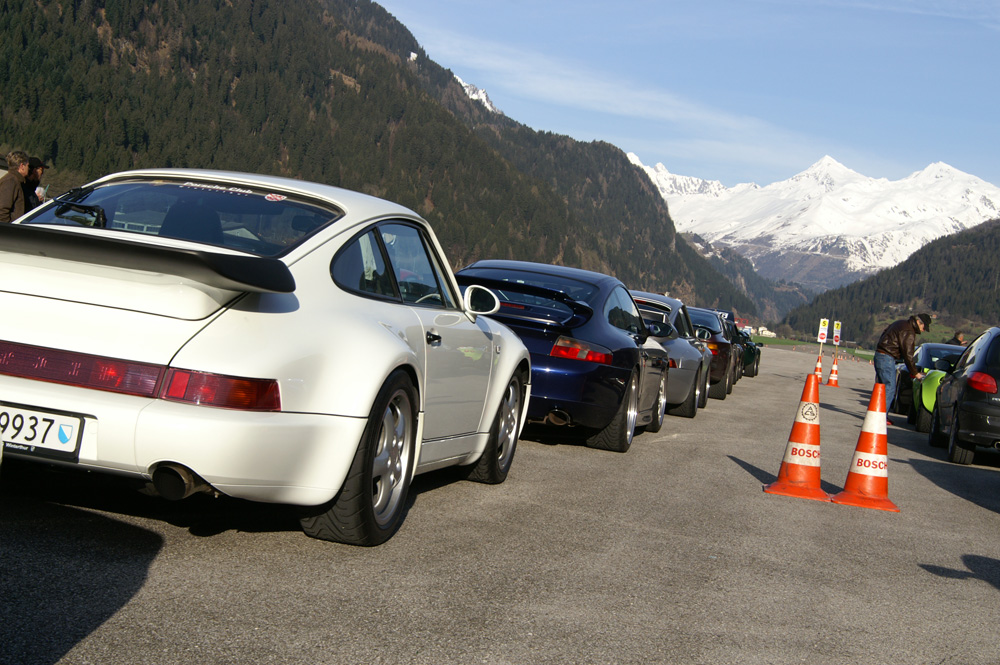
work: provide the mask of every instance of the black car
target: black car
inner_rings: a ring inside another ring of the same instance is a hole
[[[713,356],[710,374],[710,384],[708,396],[714,399],[724,400],[731,392],[736,379],[736,353],[739,349],[735,348],[728,335],[728,330],[723,315],[715,310],[692,307],[688,307],[688,312],[692,322],[696,328],[701,330],[700,336],[704,339]]]
[[[461,286],[476,284],[490,288],[501,301],[500,311],[491,315],[517,332],[531,354],[532,390],[528,410],[528,422],[585,429],[587,446],[623,452],[629,449],[637,425],[656,432],[662,425],[666,404],[668,357],[663,347],[649,337],[649,331],[627,289],[618,279],[604,274],[567,267],[517,261],[489,260],[474,263],[455,274]]]
[[[1000,378],[1000,327],[993,327],[982,334],[969,345],[953,369],[942,379],[937,391],[929,438],[930,445],[941,446],[947,445],[949,461],[960,464],[972,464],[976,446],[1000,446],[1000,394],[997,389]]]

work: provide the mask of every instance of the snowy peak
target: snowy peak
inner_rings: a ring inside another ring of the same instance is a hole
[[[491,101],[486,91],[472,84],[465,82],[455,74],[454,78],[463,88],[467,96],[471,99],[480,103],[490,112],[498,114],[503,114]]]
[[[750,259],[763,277],[799,282],[811,288],[823,290],[860,279],[880,269],[897,265],[929,241],[1000,217],[1000,188],[939,162],[898,181],[871,178],[857,173],[827,155],[794,177],[762,187],[746,183],[728,189],[718,182],[675,175],[659,164],[654,168],[643,166],[636,155],[629,155],[630,161],[647,174],[666,200],[678,231],[695,233],[713,244],[731,247]]]

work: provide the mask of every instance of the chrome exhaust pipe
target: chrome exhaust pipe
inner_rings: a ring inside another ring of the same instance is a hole
[[[174,463],[164,463],[157,466],[152,475],[153,486],[160,496],[171,501],[181,500],[197,492],[211,492],[213,488],[196,474],[185,466]]]
[[[551,410],[545,417],[543,423],[559,426],[563,426],[571,424],[571,417],[566,412],[559,410]]]

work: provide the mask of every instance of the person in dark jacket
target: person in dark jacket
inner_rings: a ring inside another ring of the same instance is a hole
[[[11,222],[25,213],[25,202],[23,188],[26,176],[29,170],[29,159],[27,154],[22,151],[12,151],[7,156],[8,172],[0,180],[0,222]]]
[[[930,328],[931,318],[928,314],[922,313],[892,323],[882,333],[877,344],[874,359],[876,382],[885,384],[886,407],[893,402],[896,389],[896,362],[904,362],[912,379],[923,378],[924,374],[914,365],[913,356],[916,336]]]
[[[964,346],[965,345],[964,336],[964,332],[961,330],[956,330],[953,337],[945,343],[948,344]]]

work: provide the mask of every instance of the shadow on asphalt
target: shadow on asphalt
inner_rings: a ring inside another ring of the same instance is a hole
[[[973,579],[983,581],[1000,590],[1000,560],[995,558],[976,555],[963,555],[962,560],[968,570],[952,569],[940,566],[927,564],[918,564],[926,571],[943,578],[961,580]]]
[[[772,483],[777,480],[777,476],[745,461],[731,455],[727,455],[731,460],[745,470],[763,485],[767,485]],[[820,486],[821,490],[829,494],[835,494],[841,491],[841,487],[822,480]],[[781,459],[776,462],[780,470]]]
[[[151,564],[163,545],[163,539],[153,532],[84,510],[46,503],[30,496],[0,495],[0,558],[3,568],[0,581],[0,662],[47,665],[59,661],[78,643],[121,609],[143,586]],[[8,462],[2,466],[6,475]]]

